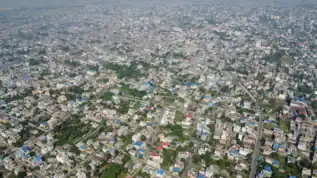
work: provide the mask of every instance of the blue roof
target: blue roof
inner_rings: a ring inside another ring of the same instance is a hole
[[[284,145],[279,145],[279,148],[285,148]]]
[[[6,104],[6,101],[4,100],[0,100],[0,104]]]
[[[279,128],[274,128],[274,131],[281,131],[281,129]]]
[[[193,82],[185,82],[184,85],[188,86],[192,86],[199,85],[197,83]]]
[[[202,135],[207,136],[210,134],[207,132],[203,132]]]
[[[275,150],[279,148],[279,144],[275,143],[273,143],[273,149],[275,149]]]
[[[216,105],[216,103],[211,103],[213,102],[207,104],[209,105],[207,106],[211,107],[215,107]]]
[[[160,170],[157,170],[157,174],[162,175],[166,174],[164,173],[166,172],[162,169],[158,169]]]
[[[289,176],[289,178],[296,178],[296,176]]]
[[[265,165],[264,168],[265,171],[271,172],[272,170],[271,166],[267,165]]]
[[[174,167],[172,171],[175,172],[180,172],[182,170],[178,167]]]
[[[258,160],[263,160],[263,156],[261,154],[259,157],[258,155]]]
[[[85,145],[80,145],[80,149],[86,149],[88,147]]]
[[[26,76],[24,76],[24,80],[30,80],[31,78],[32,77]]]
[[[83,101],[88,101],[88,97],[84,96],[82,98]]]
[[[238,154],[239,152],[239,150],[230,150],[229,153],[232,154]]]
[[[266,119],[265,118],[264,123],[271,123],[271,121]]]
[[[178,90],[175,89],[171,89],[171,92],[176,92]]]
[[[204,178],[206,177],[202,174],[200,174],[196,177],[199,178]]]
[[[143,142],[142,141],[139,141],[135,142],[135,145],[140,146],[144,145],[143,144]]]
[[[201,97],[204,99],[209,98],[211,98],[211,96],[205,95]]]
[[[306,99],[303,97],[298,97],[296,98],[295,99],[295,100],[300,101],[304,101]]]
[[[138,152],[144,153],[145,150],[141,148],[137,150],[139,151]]]
[[[116,120],[115,123],[116,124],[120,124],[121,123],[120,120]]]
[[[44,122],[40,122],[40,124],[47,125],[49,123],[46,121],[42,121]]]
[[[21,147],[21,148],[23,152],[31,151],[30,150],[30,148],[24,145]]]
[[[153,125],[153,123],[149,123],[146,125],[152,127]]]
[[[279,161],[277,160],[273,160],[273,165],[279,165]]]
[[[248,124],[255,125],[257,123],[255,122],[247,122]]]
[[[39,163],[42,162],[42,157],[39,155],[38,155],[34,157],[33,162]]]

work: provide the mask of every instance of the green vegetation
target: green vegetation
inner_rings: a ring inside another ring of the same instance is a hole
[[[270,155],[272,159],[280,161],[279,162],[279,167],[284,167],[285,161],[285,157],[275,152],[271,153]]]
[[[229,160],[228,159],[226,156],[222,159],[218,160],[211,160],[211,164],[214,164],[219,166],[220,170],[233,170],[234,166],[234,163]]]
[[[102,171],[102,175],[99,177],[104,178],[116,178],[123,177],[126,172],[126,171],[123,166],[124,165],[116,164],[112,164],[106,168]]]
[[[95,65],[88,65],[88,70],[94,71],[98,72],[99,70],[99,66]]]
[[[317,109],[317,101],[313,101],[311,105],[313,109]]]
[[[57,140],[55,143],[55,145],[63,145],[67,143],[72,144],[79,138],[88,133],[91,129],[92,128],[88,125],[81,122],[79,122],[79,118],[78,117],[74,117],[76,118],[69,119],[64,122],[64,123],[59,125],[54,128],[55,136],[55,137]]]
[[[19,172],[18,175],[16,175],[13,173],[12,173],[7,177],[10,178],[23,178],[27,176],[27,173],[23,171],[24,172]]]
[[[217,96],[217,91],[213,90],[211,92],[211,96],[213,97]]]
[[[201,155],[201,160],[202,158],[205,162],[207,166],[208,166],[212,165],[213,161],[211,155],[213,154],[210,152],[206,152],[206,154],[205,155]]]
[[[67,90],[69,92],[71,92],[77,94],[82,94],[84,92],[84,88],[80,86],[70,86],[72,87],[68,87]]]
[[[1,121],[0,125],[4,126],[7,130],[8,129],[12,128],[12,124],[9,122],[6,123],[2,122]]]
[[[18,100],[22,100],[26,97],[28,96],[32,96],[32,94],[33,88],[28,88],[24,89],[24,91],[18,95],[8,98],[6,98],[6,102],[8,103],[12,101]]]
[[[121,142],[122,141],[125,146],[126,146],[132,143],[132,135],[128,135],[120,137]]]
[[[172,165],[174,162],[176,158],[177,154],[178,153],[174,150],[163,149],[163,168],[168,169],[170,165]]]
[[[202,158],[198,155],[193,155],[192,159],[193,163],[198,164],[199,164]]]
[[[308,94],[313,93],[313,88],[312,88],[309,86],[305,84],[301,85],[300,84],[297,88],[297,91],[301,93],[310,93]]]
[[[137,69],[137,67],[139,63],[132,61],[134,62],[131,62],[130,66],[123,65],[112,63],[107,63],[103,65],[104,68],[116,71],[117,73],[117,77],[121,79],[124,78],[135,78],[143,76],[140,70]]]
[[[145,141],[146,140],[146,136],[145,135],[141,135],[141,141]]]
[[[111,92],[106,92],[101,95],[101,99],[109,101],[113,99],[112,98],[114,94]]]
[[[80,63],[76,61],[70,60],[65,60],[64,63],[65,64],[72,67],[76,67],[80,66]]]
[[[107,79],[103,78],[105,79],[100,79],[99,78],[98,83],[100,83],[104,84],[109,82],[109,79]]]
[[[124,114],[128,113],[129,109],[130,109],[130,105],[128,101],[122,101],[120,104],[119,108],[117,110],[120,114]]]
[[[265,125],[263,125],[265,129],[271,130],[275,128],[276,127],[272,124],[266,123],[263,124]]]
[[[175,120],[178,121],[183,121],[185,118],[186,117],[185,114],[179,111],[176,111],[175,116]]]
[[[139,176],[143,178],[150,178],[151,176],[151,175],[145,172],[139,171],[137,174],[137,176]]]
[[[279,124],[279,128],[285,132],[285,133],[289,133],[290,131],[290,125],[289,120],[281,119],[280,119]]]
[[[136,102],[133,107],[133,109],[140,109],[141,105],[141,103],[140,102]]]
[[[255,111],[253,110],[248,109],[240,107],[236,107],[236,108],[240,114],[245,113],[250,113],[255,114]]]
[[[126,94],[124,95],[129,95],[135,97],[141,98],[147,94],[145,91],[140,91],[136,89],[132,88],[128,87],[130,86],[124,85],[120,88],[120,92]]]
[[[31,58],[30,60],[29,58],[29,65],[34,66],[38,65],[42,63],[43,63],[47,62],[45,60],[41,58],[39,59],[35,59]]]
[[[170,124],[165,127],[165,128],[171,131],[169,134],[170,135],[175,136],[179,138],[179,141],[184,142],[186,138],[184,134],[183,135],[184,131],[181,125],[176,124],[172,125],[171,126]]]

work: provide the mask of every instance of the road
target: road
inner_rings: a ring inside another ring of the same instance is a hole
[[[257,136],[255,146],[252,157],[251,169],[250,173],[249,178],[254,178],[256,175],[257,167],[258,157],[260,152],[261,140],[263,132],[263,120],[264,116],[258,102],[257,101],[249,91],[240,83],[239,84],[243,90],[247,93],[252,100],[256,103],[257,113],[259,113],[259,120],[257,130]]]
[[[44,132],[45,133],[49,132],[48,131],[48,130],[43,129],[29,122],[28,125],[29,126],[35,128]]]
[[[228,72],[226,70],[226,73],[233,77],[233,81],[234,83],[238,83],[239,85],[248,95],[255,103],[257,112],[259,114],[259,118],[257,130],[257,136],[255,146],[252,157],[251,170],[249,176],[249,178],[255,178],[256,175],[258,158],[260,152],[261,140],[263,133],[263,122],[264,116],[262,112],[262,110],[258,102],[255,98],[239,81],[239,79]]]
[[[202,144],[200,144],[200,140],[198,144],[200,146],[195,147],[195,151],[194,149],[192,156],[188,158],[186,166],[183,171],[181,177],[184,178],[185,178],[189,169],[195,166],[195,164],[194,164],[192,159],[195,154],[197,154],[198,150]]]

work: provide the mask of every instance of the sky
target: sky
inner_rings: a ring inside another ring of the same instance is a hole
[[[174,0],[0,0],[0,9],[10,8],[10,9],[14,8],[33,7],[50,7],[54,6],[73,5],[77,5],[90,4],[94,2],[102,2],[106,4],[107,2],[111,2],[111,1],[116,3],[119,2],[127,2],[138,1],[138,3],[142,2],[147,1],[147,3],[158,1],[162,3],[166,3],[176,1]],[[317,1],[317,0],[207,0],[209,2],[215,2],[213,1],[223,2],[238,3],[242,3],[246,2],[254,4],[254,3],[269,2],[285,2],[287,3],[292,2],[292,4],[301,4],[312,3],[312,2],[316,3]],[[179,0],[177,1],[192,2],[202,2],[207,1],[205,0]]]
[[[72,5],[77,5],[89,3],[96,1],[97,0],[0,0],[0,8],[15,8],[32,7],[36,7],[53,6]]]

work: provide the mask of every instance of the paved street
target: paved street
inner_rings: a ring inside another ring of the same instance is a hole
[[[240,83],[239,84],[242,88],[256,104],[257,112],[259,114],[259,118],[257,130],[257,136],[255,146],[252,157],[251,169],[250,173],[249,178],[254,178],[256,174],[257,168],[257,161],[260,151],[261,140],[262,136],[263,128],[263,119],[264,117],[260,105],[259,107],[259,103],[257,101],[249,91]]]

